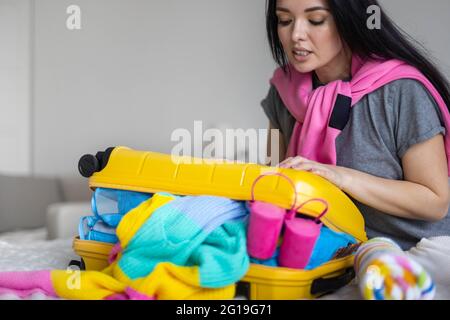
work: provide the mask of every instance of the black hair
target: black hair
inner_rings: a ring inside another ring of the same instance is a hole
[[[433,63],[428,58],[429,54],[422,45],[397,26],[385,12],[377,0],[327,0],[331,13],[334,18],[338,31],[342,39],[352,51],[364,58],[399,59],[415,67],[424,74],[439,92],[450,111],[450,86],[448,81]],[[278,18],[276,14],[277,0],[266,0],[266,26],[268,39],[273,56],[278,65],[288,72],[288,61],[278,35]],[[381,9],[381,28],[369,29],[367,23],[369,16],[367,12],[368,8],[374,5]]]

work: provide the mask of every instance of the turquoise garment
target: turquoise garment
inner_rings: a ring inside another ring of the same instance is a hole
[[[123,272],[131,279],[136,279],[151,273],[157,264],[161,262],[169,262],[181,266],[198,266],[200,270],[200,283],[203,288],[220,288],[236,282],[244,276],[249,267],[249,260],[246,249],[246,233],[248,212],[244,203],[220,197],[204,196],[189,196],[181,197],[173,196],[174,200],[155,210],[150,217],[138,231],[123,252],[119,265]]]
[[[265,260],[262,260],[250,257],[250,262],[252,263],[259,264],[272,267],[278,267],[278,261],[279,251],[279,247],[278,247],[275,252],[273,256],[269,259]]]

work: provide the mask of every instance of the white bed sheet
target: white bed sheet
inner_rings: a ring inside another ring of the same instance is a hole
[[[0,272],[7,271],[25,271],[59,269],[66,269],[71,260],[79,260],[79,257],[73,252],[72,245],[72,239],[46,240],[46,229],[35,229],[37,230],[20,231],[0,234]],[[450,237],[442,237],[431,239],[424,239],[414,248],[407,253],[411,257],[423,265],[431,274],[437,285],[436,299],[445,300],[450,300]],[[357,300],[361,299],[358,288],[355,280],[352,283],[336,292],[322,297],[323,300]],[[35,300],[49,299],[42,294],[35,294],[27,298]],[[0,300],[11,299],[19,299],[19,297],[12,295],[0,295]]]
[[[39,270],[62,269],[66,269],[70,261],[80,258],[73,252],[72,245],[72,239],[46,240],[46,229],[27,230],[0,234],[0,272],[11,271],[28,271]],[[26,299],[32,300],[50,299],[42,294],[34,294]],[[0,295],[0,300],[19,299],[18,296],[7,294]]]
[[[46,233],[45,229],[35,229],[37,230],[15,232],[0,234],[0,271],[21,271],[36,270],[59,269],[66,269],[71,259],[79,259],[72,249],[72,239],[68,239],[46,240]]]

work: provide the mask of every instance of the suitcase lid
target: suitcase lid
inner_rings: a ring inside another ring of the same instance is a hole
[[[250,163],[239,163],[228,161],[176,156],[161,153],[133,150],[126,147],[117,147],[110,150],[107,158],[100,171],[94,173],[89,179],[89,186],[93,189],[100,187],[151,193],[162,192],[167,192],[178,195],[205,195],[225,197],[235,200],[246,201],[252,200],[252,186],[255,180],[263,174],[272,173],[281,173],[289,178],[294,184],[297,191],[297,205],[317,197],[328,201],[329,207],[328,213],[319,219],[332,230],[349,234],[362,242],[367,240],[363,217],[356,206],[345,193],[328,181],[323,178],[308,172],[282,168],[264,166]],[[268,202],[286,209],[291,209],[296,198],[296,194],[290,183],[281,177],[269,175],[258,182],[254,189],[254,200]],[[325,205],[319,202],[311,202],[301,208],[301,213],[314,218],[320,217]]]

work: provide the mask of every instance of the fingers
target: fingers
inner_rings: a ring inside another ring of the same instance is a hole
[[[290,157],[285,160],[281,163],[280,163],[279,167],[284,168],[294,168],[294,167],[304,163],[308,163],[313,162],[305,158],[299,156],[295,157]]]
[[[300,156],[295,156],[297,157],[290,157],[285,160],[281,163],[280,162],[279,167],[284,168],[290,168],[301,171],[307,171],[320,175],[324,175],[325,171],[322,164],[310,160]]]
[[[282,168],[291,168],[300,171],[307,171],[322,176],[326,176],[327,174],[327,169],[326,171],[322,164],[307,159],[299,156],[296,157],[291,157],[282,162],[279,166]]]
[[[323,178],[329,181],[334,184],[339,188],[342,189],[342,178],[339,178],[335,171],[335,166],[331,166],[312,161],[302,157],[298,156],[299,157],[289,158],[279,164],[279,167],[284,168],[289,168],[294,169],[299,171],[303,171],[310,172]]]
[[[279,166],[277,167],[283,168],[287,168],[287,164],[294,158],[291,157],[289,157],[283,161],[277,165]]]
[[[306,162],[302,162],[294,164],[291,168],[296,170],[303,171],[309,171],[311,172],[319,169],[319,165],[316,163],[308,161],[304,161]]]

